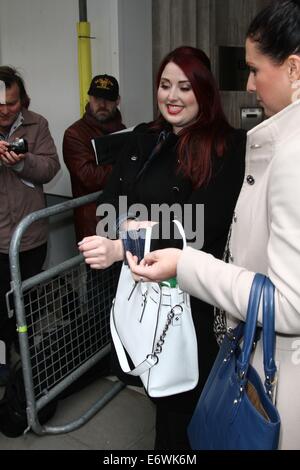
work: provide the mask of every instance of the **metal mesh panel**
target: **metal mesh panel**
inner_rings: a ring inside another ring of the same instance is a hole
[[[24,303],[28,335],[29,351],[33,377],[34,393],[36,399],[46,394],[52,388],[110,342],[109,314],[112,300],[116,289],[119,271],[119,266],[114,266],[105,270],[90,270],[83,262],[82,264],[65,272],[46,282],[24,292]]]

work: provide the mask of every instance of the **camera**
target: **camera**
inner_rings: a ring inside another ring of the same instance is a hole
[[[7,149],[8,152],[12,151],[16,153],[17,154],[22,154],[27,152],[28,150],[28,144],[27,140],[22,138],[23,139],[17,139],[9,144],[8,148]]]

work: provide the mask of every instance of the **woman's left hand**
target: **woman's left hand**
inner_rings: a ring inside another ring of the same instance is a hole
[[[123,246],[121,240],[111,240],[107,238],[99,236],[89,236],[91,237],[86,237],[80,242],[78,244],[79,251],[81,252],[85,258],[85,262],[90,265],[94,269],[104,269],[112,265],[114,262],[123,260]]]

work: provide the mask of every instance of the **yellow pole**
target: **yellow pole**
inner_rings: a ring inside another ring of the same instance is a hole
[[[91,63],[91,55],[90,32],[90,22],[77,22],[78,44],[78,64],[79,76],[80,98],[80,111],[81,115],[83,115],[88,98],[87,92],[92,78]]]

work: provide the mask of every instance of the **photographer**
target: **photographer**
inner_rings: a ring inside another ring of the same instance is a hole
[[[10,290],[9,245],[15,228],[21,220],[30,213],[45,207],[45,199],[43,191],[43,184],[48,183],[56,174],[60,167],[55,145],[50,133],[46,119],[40,115],[28,110],[30,100],[27,94],[23,80],[14,68],[6,66],[0,66],[0,80],[2,92],[0,98],[0,246],[0,338],[6,345],[6,361],[9,365],[9,354],[11,345],[16,338],[16,330],[15,319],[8,319],[5,297],[6,292]],[[20,264],[22,279],[28,278],[40,272],[46,257],[48,229],[46,220],[41,220],[31,225],[22,238],[20,250]],[[6,384],[9,369],[0,356],[0,385]]]

